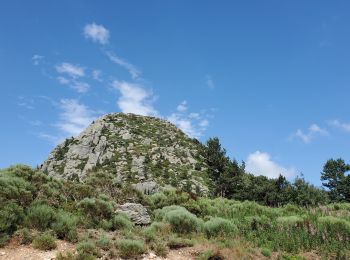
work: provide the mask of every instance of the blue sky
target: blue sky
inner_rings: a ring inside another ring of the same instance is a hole
[[[292,179],[302,172],[308,181],[320,186],[319,176],[326,159],[341,157],[350,161],[350,118],[349,107],[350,85],[350,3],[345,1],[146,1],[1,1],[0,16],[0,81],[1,93],[0,100],[1,134],[0,168],[19,162],[35,166],[43,161],[54,146],[64,138],[77,134],[95,118],[105,113],[122,111],[162,117],[174,122],[187,133],[203,141],[212,136],[218,136],[231,157],[246,161],[248,171],[273,177],[281,173]]]

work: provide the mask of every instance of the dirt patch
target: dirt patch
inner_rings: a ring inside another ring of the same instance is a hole
[[[54,259],[59,252],[64,252],[74,250],[75,246],[65,241],[57,240],[57,248],[53,250],[49,251],[44,251],[38,250],[29,245],[19,245],[14,241],[4,248],[0,248],[0,259],[3,260],[24,260],[22,259],[31,260],[49,260]]]

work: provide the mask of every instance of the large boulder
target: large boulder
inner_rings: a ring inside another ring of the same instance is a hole
[[[117,210],[117,212],[124,213],[137,225],[147,225],[151,223],[151,220],[146,208],[142,205],[137,203],[126,203],[124,204],[119,206]]]

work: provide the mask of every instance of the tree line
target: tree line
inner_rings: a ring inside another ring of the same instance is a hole
[[[214,137],[209,139],[204,146],[203,155],[208,166],[208,173],[210,180],[210,188],[212,197],[223,197],[242,201],[246,200],[255,201],[261,204],[269,206],[281,206],[290,203],[296,204],[302,206],[314,206],[331,202],[340,202],[345,201],[350,202],[350,176],[348,173],[350,170],[350,164],[346,164],[343,159],[331,159],[326,162],[320,177],[323,185],[326,189],[317,187],[309,183],[302,177],[296,177],[292,182],[287,180],[281,173],[277,179],[271,179],[264,176],[255,176],[245,171],[245,162],[240,164],[235,160],[231,160],[226,154],[226,150],[222,147],[218,138]]]

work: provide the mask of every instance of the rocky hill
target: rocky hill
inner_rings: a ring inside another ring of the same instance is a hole
[[[95,121],[77,137],[67,139],[53,150],[41,167],[43,171],[54,177],[82,181],[92,172],[100,171],[113,174],[118,181],[131,183],[141,191],[149,193],[168,185],[173,186],[197,193],[204,194],[208,192],[207,184],[206,165],[200,153],[202,146],[196,139],[191,139],[173,124],[159,118],[140,116],[132,114],[115,113],[103,116]]]

